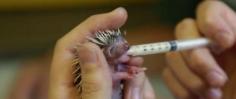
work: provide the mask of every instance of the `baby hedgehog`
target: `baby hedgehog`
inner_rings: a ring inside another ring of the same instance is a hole
[[[129,46],[127,42],[124,37],[124,33],[121,33],[119,29],[114,29],[116,30],[112,30],[98,31],[95,35],[95,37],[88,38],[90,42],[94,43],[100,47],[102,49],[105,56],[109,65],[112,69],[113,67],[115,72],[128,71],[126,66],[117,62],[117,59],[127,52],[129,48]],[[75,70],[73,73],[75,79],[74,80],[74,84],[78,90],[80,96],[83,91],[82,88],[83,81],[81,75],[80,63],[79,62],[79,57],[76,57],[74,62]],[[116,92],[113,92],[112,99],[122,99],[122,80],[115,82],[116,84],[114,85],[113,83],[113,87],[115,86],[117,89],[118,87],[118,92],[116,89]],[[81,95],[80,98],[81,99],[82,99]],[[118,82],[118,86],[117,84]],[[117,94],[114,94],[115,93]]]

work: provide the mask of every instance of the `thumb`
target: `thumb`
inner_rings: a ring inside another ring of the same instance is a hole
[[[78,51],[79,51],[79,55],[81,67],[82,87],[82,98],[85,99],[111,99],[112,85],[112,80],[108,65],[102,52],[99,48],[99,47],[94,44],[90,43],[86,43],[82,45],[80,45]]]

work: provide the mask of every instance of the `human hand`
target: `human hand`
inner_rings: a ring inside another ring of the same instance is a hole
[[[76,89],[73,84],[73,79],[72,72],[75,70],[72,66],[73,61],[76,53],[75,53],[77,49],[77,45],[80,45],[78,51],[80,59],[83,83],[82,85],[83,91],[82,95],[83,99],[112,99],[113,85],[114,80],[119,79],[123,79],[130,78],[128,73],[124,72],[125,73],[119,73],[113,74],[110,69],[104,55],[99,47],[92,43],[89,43],[86,38],[94,35],[97,31],[111,29],[115,29],[121,27],[125,22],[127,18],[127,12],[123,8],[119,8],[111,12],[103,14],[95,15],[90,17],[64,36],[59,40],[57,42],[54,53],[52,63],[50,78],[49,99],[78,99],[80,95],[78,94]],[[125,59],[121,57],[119,60],[126,63],[129,65],[139,67],[143,63],[135,61],[136,57],[125,58]],[[142,87],[150,84],[148,83],[144,83],[137,87]],[[152,88],[148,88],[148,90],[154,94]],[[125,87],[127,87],[131,84],[126,84]],[[131,80],[135,79],[137,77],[133,77]],[[144,92],[144,98],[147,96]],[[130,86],[131,87],[126,89],[134,88]],[[143,97],[139,96],[142,99]]]
[[[197,17],[196,21],[192,19],[186,19],[179,23],[176,27],[175,34],[177,39],[186,39],[197,38],[201,36],[200,32],[201,33],[208,38],[211,39],[213,44],[211,45],[210,49],[205,47],[195,49],[186,51],[177,52],[169,53],[166,55],[168,66],[164,71],[163,75],[166,82],[171,91],[177,98],[184,99],[206,98],[207,99],[218,99],[222,98],[223,93],[221,89],[225,84],[229,77],[225,74],[231,75],[228,70],[229,68],[232,69],[230,65],[235,65],[236,63],[234,62],[230,64],[226,63],[222,63],[222,60],[218,60],[218,56],[225,58],[229,56],[229,52],[231,54],[230,56],[235,58],[235,56],[232,56],[232,52],[234,55],[236,52],[231,50],[235,44],[236,24],[236,17],[235,12],[226,5],[220,1],[214,0],[206,0],[201,3],[198,7],[197,12]],[[226,99],[231,99],[230,97]]]

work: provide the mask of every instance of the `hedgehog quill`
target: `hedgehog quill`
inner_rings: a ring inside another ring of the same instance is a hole
[[[106,59],[111,69],[115,72],[128,72],[129,67],[128,67],[124,64],[122,64],[117,61],[119,57],[120,57],[126,53],[129,49],[129,45],[125,38],[124,37],[125,33],[120,33],[122,32],[118,29],[114,29],[116,30],[110,30],[100,31],[96,32],[94,37],[89,37],[88,40],[93,43],[99,46],[103,52]],[[79,57],[75,57],[74,61],[73,66],[75,66],[75,71],[73,72],[74,78],[74,84],[75,86],[78,90],[79,95],[81,95],[80,98],[81,99],[82,99],[83,87],[82,89],[83,81],[83,77],[81,74],[81,70],[80,66]],[[113,87],[117,90],[113,90],[112,99],[123,99],[123,80],[120,80],[113,82]]]

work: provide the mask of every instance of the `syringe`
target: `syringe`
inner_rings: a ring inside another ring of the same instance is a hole
[[[163,53],[166,52],[175,51],[186,50],[200,47],[207,46],[210,42],[211,41],[205,38],[196,38],[198,39],[193,39],[179,40],[163,42],[153,43],[147,44],[135,45],[131,46],[127,53],[129,54],[127,55],[137,56],[153,54]]]

